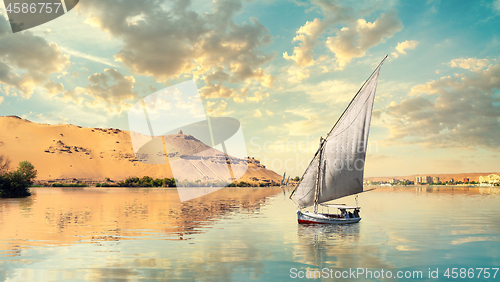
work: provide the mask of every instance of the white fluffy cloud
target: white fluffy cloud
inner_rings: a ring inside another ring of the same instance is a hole
[[[30,97],[35,87],[40,86],[53,74],[63,72],[69,65],[69,57],[63,54],[57,44],[48,42],[43,38],[35,35],[29,31],[13,34],[10,29],[9,22],[0,16],[0,84],[17,89],[22,96],[26,98]]]
[[[343,69],[346,64],[350,62],[354,58],[363,57],[368,50],[369,49],[381,43],[387,38],[392,37],[396,32],[400,31],[403,27],[402,23],[394,12],[390,12],[381,15],[378,19],[373,22],[368,22],[363,19],[359,19],[354,23],[344,27],[337,31],[335,37],[328,37],[326,44],[329,49],[335,54],[336,59],[339,69]]]
[[[134,89],[135,80],[133,76],[125,76],[115,69],[105,69],[104,72],[94,74],[88,77],[89,84],[84,87],[78,87],[73,90],[69,90],[62,93],[64,99],[68,100],[91,107],[101,107],[105,108],[111,112],[118,113],[128,109],[131,105],[131,102],[137,100],[138,96],[137,92]]]
[[[459,59],[455,59],[450,61],[449,65],[452,67],[456,68],[460,68],[470,70],[477,70],[482,69],[489,65],[490,61],[487,59],[467,58],[468,59],[460,58]]]
[[[291,42],[298,42],[299,46],[294,47],[293,54],[289,56],[288,52],[284,52],[283,57],[288,60],[294,60],[295,66],[302,67],[311,66],[315,62],[313,50],[319,42],[319,39],[328,28],[331,28],[337,24],[342,23],[349,23],[354,22],[353,11],[351,8],[339,5],[335,1],[319,0],[312,0],[313,4],[319,6],[324,17],[325,18],[321,20],[317,18],[310,22],[308,21],[296,31],[296,35]]]
[[[487,69],[459,74],[453,77],[447,76],[412,88],[410,98],[398,103],[393,102],[382,113],[381,118],[390,129],[392,141],[420,144],[427,147],[442,147],[473,148],[480,147],[494,149],[500,148],[500,98],[496,92],[500,87],[500,65],[490,65]]]
[[[415,49],[419,42],[414,40],[407,40],[403,42],[399,42],[395,48],[397,52],[393,52],[392,54],[394,58],[395,58],[399,57],[400,54],[406,54],[406,50],[411,50]]]
[[[57,83],[55,82],[51,79],[44,84],[43,87],[47,92],[49,95],[50,96],[54,96],[60,93],[64,90],[64,87],[62,83]]]
[[[320,11],[323,15],[323,19],[317,18],[312,21],[308,21],[296,31],[296,36],[291,40],[299,45],[294,47],[292,55],[284,51],[283,58],[294,62],[293,66],[284,69],[288,75],[288,80],[293,83],[300,82],[310,76],[312,66],[320,64],[329,61],[329,55],[323,55],[317,58],[314,57],[314,51],[317,45],[321,43],[325,43],[326,47],[332,52],[336,61],[332,63],[336,69],[341,69],[354,58],[363,57],[369,49],[383,42],[386,38],[390,38],[403,27],[401,22],[398,18],[395,13],[391,12],[383,14],[373,22],[368,22],[361,17],[365,16],[369,10],[374,9],[373,6],[364,10],[359,11],[347,6],[336,4],[340,1],[318,0],[312,0],[314,6],[309,9],[320,7]],[[325,66],[320,67],[321,72],[328,72],[330,69]],[[336,33],[335,36],[331,36],[324,39],[324,34],[331,34],[332,31]],[[337,25],[342,25],[342,28],[336,29]]]
[[[283,57],[288,60],[292,60],[295,61],[296,65],[301,67],[308,66],[314,64],[313,50],[317,42],[319,36],[324,32],[326,28],[326,24],[317,18],[310,22],[309,21],[296,32],[298,34],[294,38],[292,42],[300,42],[298,46],[294,47],[293,55],[290,55],[286,52],[283,53]]]
[[[261,111],[257,109],[257,111],[256,109],[253,115],[253,116],[258,118],[262,117],[262,112]]]
[[[227,83],[239,83],[250,79],[268,86],[272,85],[272,78],[260,67],[271,60],[272,56],[261,51],[261,47],[270,42],[268,31],[256,18],[250,18],[248,22],[238,24],[233,21],[234,15],[242,9],[241,1],[223,0],[213,1],[213,13],[196,13],[191,8],[191,1],[181,0],[171,1],[167,10],[161,1],[109,0],[111,1],[89,0],[79,4],[79,11],[87,16],[87,22],[106,31],[112,36],[123,41],[123,48],[115,54],[115,60],[121,62],[132,70],[134,74],[152,76],[158,81],[164,82],[188,73],[205,79],[206,86],[200,90],[205,98],[226,98],[236,95],[236,91],[228,86]]]

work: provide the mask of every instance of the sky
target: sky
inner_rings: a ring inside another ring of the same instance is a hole
[[[232,1],[86,0],[62,17],[23,32],[12,34],[4,6],[0,5],[0,116],[15,115],[40,123],[128,129],[128,111],[141,98],[173,85],[191,80],[196,82],[207,115],[232,117],[240,120],[248,155],[257,158],[270,169],[293,176],[302,174],[317,148],[320,136],[326,136],[357,91],[387,53],[387,58],[380,72],[372,119],[364,176],[400,176],[416,174],[500,171],[500,30],[500,1],[388,1],[274,0]]]

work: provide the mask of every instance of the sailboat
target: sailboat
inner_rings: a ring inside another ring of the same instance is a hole
[[[297,211],[298,223],[338,224],[357,223],[362,219],[359,215],[360,207],[334,204],[328,204],[327,202],[363,192],[363,179],[365,159],[372,111],[380,68],[387,57],[387,54],[358,91],[345,110],[325,138],[321,138],[319,147],[308,167],[290,195],[290,199],[295,199],[298,207]],[[336,214],[324,213],[318,213],[318,205],[339,210]],[[305,211],[304,208],[314,206],[313,212]]]

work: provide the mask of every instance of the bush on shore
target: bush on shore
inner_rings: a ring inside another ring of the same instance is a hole
[[[12,172],[0,172],[0,197],[9,198],[26,197],[31,195],[29,188],[33,183],[34,179],[36,178],[37,172],[34,167],[30,162],[26,161],[20,162],[17,170]],[[2,163],[3,158],[0,161]]]
[[[148,176],[145,176],[141,178],[136,177],[132,177],[125,180],[116,184],[100,183],[96,184],[96,187],[159,187],[177,187],[176,181],[174,178],[154,179]],[[218,181],[206,182],[200,180],[192,181],[184,180],[177,183],[181,187],[222,187],[227,185],[229,187],[266,187],[271,185],[268,183],[259,183],[253,184],[241,181],[242,182],[235,182],[228,184],[223,181]]]
[[[141,178],[135,177],[130,177],[123,181],[118,183],[117,185],[121,187],[176,187],[176,183],[174,178],[172,178],[154,179],[148,176],[145,176]],[[101,183],[101,187],[111,187],[111,185],[109,186],[104,186]]]
[[[226,186],[231,187],[267,187],[271,185],[268,183],[254,183],[256,184],[249,183],[243,181],[235,183],[234,182]]]

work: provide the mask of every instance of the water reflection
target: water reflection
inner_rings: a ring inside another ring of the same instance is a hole
[[[414,192],[416,194],[423,194],[432,193],[464,195],[500,195],[500,189],[497,187],[489,187],[467,186],[458,186],[436,185],[426,185],[422,186],[393,186],[387,187],[381,186],[369,186],[365,187],[365,190],[374,188],[378,191],[410,192]]]
[[[299,241],[298,252],[302,257],[300,261],[306,264],[318,265],[325,262],[330,264],[335,261],[338,254],[338,249],[344,247],[342,246],[350,245],[359,241],[359,233],[360,225],[356,224],[357,225],[298,225],[297,229]]]
[[[319,267],[340,268],[345,268],[363,266],[361,267],[384,268],[393,267],[393,264],[388,264],[381,259],[381,249],[377,246],[360,244],[362,237],[360,234],[363,224],[351,224],[349,225],[298,225],[297,230],[299,242],[296,246],[295,252],[295,260],[302,263]]]
[[[232,213],[253,213],[258,211],[268,197],[280,192],[281,188],[227,188],[193,200],[180,203],[176,189],[147,189],[125,188],[104,189],[100,188],[35,188],[33,196],[23,199],[0,199],[0,254],[17,255],[20,248],[33,246],[58,245],[64,244],[139,239],[183,240],[190,239],[189,235],[203,233],[210,226],[212,222]]]
[[[290,268],[304,269],[346,269],[350,268],[397,269],[412,268],[425,271],[430,267],[496,267],[500,251],[500,199],[498,191],[490,188],[442,187],[382,187],[372,192],[359,194],[363,220],[357,225],[298,225],[294,206],[283,193],[283,189],[278,188],[226,188],[196,200],[180,203],[175,189],[36,189],[36,196],[24,200],[0,199],[0,280],[27,281],[41,277],[54,281],[83,280],[128,280],[247,281],[253,279],[272,281],[282,281],[290,278]],[[339,203],[351,204],[355,202],[353,197],[342,199]]]

